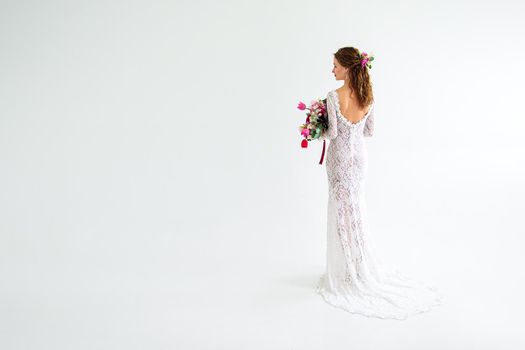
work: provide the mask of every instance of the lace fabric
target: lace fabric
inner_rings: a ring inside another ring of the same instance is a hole
[[[328,186],[326,268],[325,272],[319,279],[317,291],[327,303],[349,312],[380,318],[405,319],[411,315],[427,311],[433,307],[442,304],[443,296],[436,287],[428,285],[423,282],[406,276],[395,270],[385,271],[384,264],[378,259],[373,245],[368,238],[367,212],[364,193],[368,164],[368,156],[363,137],[371,137],[374,132],[374,104],[360,121],[353,123],[341,115],[337,91],[333,90],[327,94],[327,106],[329,126],[323,138],[331,140],[327,150],[326,166]]]

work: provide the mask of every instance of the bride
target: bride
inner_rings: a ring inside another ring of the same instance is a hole
[[[437,289],[422,282],[403,275],[397,271],[385,271],[381,261],[376,257],[373,245],[369,240],[364,192],[368,163],[368,156],[364,138],[373,136],[374,130],[374,100],[369,70],[374,57],[353,47],[343,47],[334,54],[332,71],[336,80],[344,80],[344,85],[338,89],[329,91],[327,95],[327,106],[329,125],[322,138],[330,140],[326,157],[326,167],[328,187],[326,266],[325,273],[320,277],[317,290],[327,303],[346,311],[371,317],[401,319],[405,319],[411,315],[427,311],[442,303],[443,297]]]

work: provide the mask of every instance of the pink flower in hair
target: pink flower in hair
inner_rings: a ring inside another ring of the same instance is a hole
[[[369,68],[371,68],[371,67],[370,63],[374,60],[374,56],[371,54],[369,55],[368,53],[364,52],[360,52],[361,63],[361,67],[364,68],[365,66]]]

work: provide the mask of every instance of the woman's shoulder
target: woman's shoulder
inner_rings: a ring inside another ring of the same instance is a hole
[[[326,98],[333,97],[335,93],[337,93],[335,89],[331,89],[333,90],[329,90],[326,95],[328,97]]]

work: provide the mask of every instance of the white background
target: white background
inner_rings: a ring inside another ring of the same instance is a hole
[[[523,199],[525,195],[523,80],[525,76],[525,4],[521,1],[156,1],[0,1],[0,348],[5,349],[423,349],[523,349],[525,337],[520,330],[525,304]],[[409,275],[438,286],[445,295],[444,305],[404,321],[375,319],[346,313],[327,304],[313,290],[325,264],[327,186],[325,164],[318,165],[322,143],[314,142],[302,150],[298,128],[306,116],[296,108],[299,100],[307,103],[342,85],[331,74],[333,55],[342,46],[353,46],[376,55],[371,72],[376,101],[374,137],[367,139],[369,166],[366,197],[372,238],[383,260]]]

